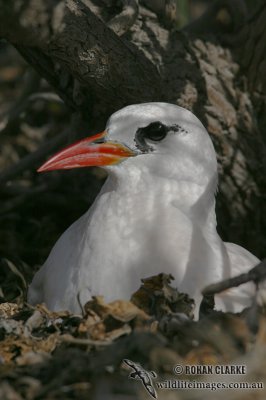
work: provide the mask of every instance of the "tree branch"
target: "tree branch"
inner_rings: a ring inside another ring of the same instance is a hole
[[[209,285],[202,290],[202,296],[210,296],[216,294],[234,287],[237,287],[248,282],[252,281],[256,284],[263,282],[266,278],[266,258],[258,264],[247,272],[231,278],[226,279],[217,283]]]
[[[120,13],[111,19],[108,23],[109,28],[110,28],[119,36],[120,36],[129,30],[129,29],[135,22],[138,15],[138,6],[139,8],[138,0],[122,0],[123,6],[121,13]]]
[[[5,0],[0,0],[0,35],[14,44],[30,63],[36,67],[67,101],[68,104],[77,109],[88,109],[95,105],[99,113],[107,115],[112,111],[129,103],[152,100],[159,97],[160,89],[160,78],[156,67],[135,47],[124,42],[113,32],[79,0],[55,1],[40,0],[36,1],[31,0],[6,2]],[[75,96],[75,78],[82,87],[83,96]],[[42,66],[44,60],[46,67]]]
[[[265,75],[266,67],[266,3],[262,2],[256,11],[247,23],[243,26],[235,40],[235,52],[240,64],[248,77],[249,89],[252,91],[257,91],[266,94],[266,73]]]

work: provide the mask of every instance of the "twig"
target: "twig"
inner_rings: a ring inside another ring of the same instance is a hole
[[[69,126],[67,129],[53,138],[46,141],[39,149],[32,153],[26,156],[16,164],[13,165],[0,173],[0,185],[4,184],[8,181],[14,178],[26,170],[31,168],[38,164],[42,160],[51,152],[58,148],[61,145],[66,142],[68,136],[70,132]]]
[[[19,277],[23,284],[23,287],[25,291],[27,288],[27,283],[23,275],[19,270],[12,262],[5,258],[1,258],[0,261],[2,263],[4,262],[13,274]],[[3,264],[2,267],[3,269]]]
[[[17,122],[18,118],[28,105],[27,101],[32,93],[38,89],[40,81],[40,77],[32,68],[26,71],[24,77],[24,81],[25,81],[23,90],[21,94],[9,110],[2,115],[2,120],[0,123],[0,131],[5,132],[11,130]]]
[[[265,259],[259,263],[248,272],[237,276],[232,278],[227,279],[217,283],[209,285],[203,289],[202,294],[203,296],[207,296],[216,294],[233,287],[237,287],[252,280],[256,284],[266,279],[266,259]]]
[[[59,338],[64,342],[65,342],[78,345],[95,346],[108,346],[113,343],[112,342],[111,340],[105,341],[96,340],[86,339],[76,338],[66,335],[64,335]]]
[[[57,103],[64,104],[62,99],[55,93],[51,92],[39,92],[37,93],[31,94],[27,100],[28,102],[32,102],[37,100],[41,100],[49,102],[53,102]]]
[[[47,183],[33,188],[26,190],[25,193],[18,195],[14,198],[9,200],[6,204],[1,206],[0,215],[0,217],[13,210],[13,209],[18,207],[25,202],[26,199],[47,191],[48,187]]]

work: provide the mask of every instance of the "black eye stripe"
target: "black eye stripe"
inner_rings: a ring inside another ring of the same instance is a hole
[[[135,141],[137,146],[140,150],[144,152],[153,151],[153,147],[146,143],[146,139],[151,140],[157,142],[162,141],[167,135],[169,131],[176,132],[182,132],[189,133],[184,129],[180,125],[176,124],[169,126],[164,125],[161,121],[156,121],[151,123],[145,127],[139,127],[135,135]]]

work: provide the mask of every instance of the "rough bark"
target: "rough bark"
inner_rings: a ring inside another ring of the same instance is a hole
[[[266,9],[265,5],[261,5],[247,23],[243,27],[236,40],[237,52],[238,57],[242,70],[247,74],[249,88],[251,92],[257,91],[265,95],[266,91],[266,58],[265,54],[266,50],[266,30],[265,26],[266,16]]]
[[[265,192],[265,148],[262,128],[265,114],[265,47],[266,5],[262,3],[259,9],[249,21],[245,22],[245,11],[241,12],[241,1],[218,1],[201,21],[186,28],[182,33],[162,26],[153,12],[143,7],[139,7],[139,15],[131,29],[120,38],[107,27],[108,16],[100,1],[78,0],[58,1],[31,0],[7,2],[0,0],[0,35],[13,43],[31,64],[52,84],[68,105],[94,120],[98,118],[102,126],[109,114],[126,104],[148,101],[163,100],[176,103],[193,111],[205,124],[214,141],[218,155],[220,171],[220,189],[218,207],[222,232],[225,238],[240,242],[248,247],[258,255],[262,255],[266,243],[265,230],[266,225],[264,200]],[[91,10],[83,3],[91,3]],[[232,3],[239,9],[236,13]],[[97,12],[97,16],[90,10]]]
[[[26,59],[55,87],[66,102],[72,107],[85,112],[94,105],[106,117],[110,111],[110,106],[115,98],[115,107],[119,108],[139,98],[146,102],[159,95],[160,91],[160,80],[156,67],[139,52],[137,48],[130,47],[126,41],[121,41],[117,35],[110,29],[87,7],[79,0],[57,1],[27,0],[23,2],[17,1],[8,3],[1,1],[0,19],[1,23],[0,34],[14,44]]]

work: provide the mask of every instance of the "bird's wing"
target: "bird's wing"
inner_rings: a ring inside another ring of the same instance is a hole
[[[225,243],[226,248],[229,256],[232,268],[232,276],[236,276],[240,274],[244,273],[248,271],[253,267],[261,261],[255,256],[247,250],[240,246],[236,244],[230,243]]]
[[[224,304],[227,311],[238,312],[242,311],[242,309],[251,305],[252,299],[255,294],[255,286],[253,282],[248,282],[250,283],[243,284],[235,288],[230,289],[216,296],[218,307],[216,308],[224,308]],[[254,266],[259,263],[259,259],[242,247],[238,245],[231,243],[225,243],[226,249],[229,257],[231,269],[231,278],[247,272]]]
[[[28,292],[28,302],[34,305],[44,302],[50,310],[63,310],[68,309],[73,312],[80,312],[80,307],[77,298],[78,288],[76,288],[77,282],[77,278],[75,274],[78,269],[78,264],[77,255],[74,250],[79,248],[82,244],[82,240],[84,231],[84,224],[86,224],[87,218],[85,214],[67,229],[54,246],[47,260],[34,277]]]
[[[29,288],[27,301],[31,304],[34,305],[42,303],[43,301],[44,296],[43,291],[43,282],[45,270],[42,267],[39,271],[37,271]]]

